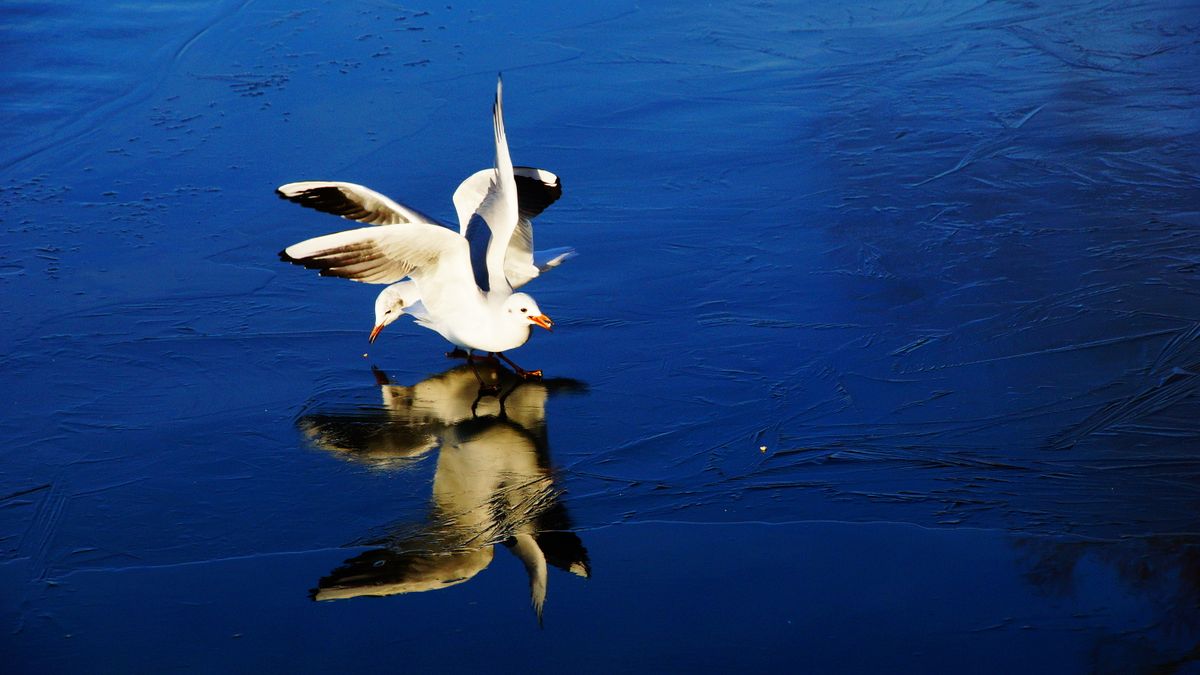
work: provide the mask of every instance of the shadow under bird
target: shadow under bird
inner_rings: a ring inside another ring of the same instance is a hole
[[[498,80],[494,107],[495,167],[472,175],[457,188],[453,199],[461,228],[457,233],[418,211],[402,205],[368,188],[350,183],[309,181],[282,185],[276,193],[299,204],[377,226],[344,231],[295,243],[279,253],[282,260],[320,271],[322,276],[335,276],[368,283],[390,284],[375,301],[376,325],[369,338],[373,341],[384,327],[406,313],[459,348],[487,352],[502,358],[522,377],[541,377],[541,370],[523,370],[502,353],[525,344],[534,325],[550,330],[553,324],[530,295],[513,291],[575,254],[570,248],[533,252],[532,219],[561,196],[559,177],[543,169],[512,166],[503,121],[502,82]]]

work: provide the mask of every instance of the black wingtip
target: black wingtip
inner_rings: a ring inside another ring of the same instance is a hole
[[[299,262],[294,258],[287,254],[286,249],[278,252],[278,256],[281,261],[285,262],[294,263]]]

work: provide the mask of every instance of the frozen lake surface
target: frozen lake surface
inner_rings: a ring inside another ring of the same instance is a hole
[[[1194,2],[827,2],[609,3],[585,8],[535,4],[320,2],[304,8],[279,0],[102,3],[29,0],[0,7],[0,167],[0,434],[0,647],[9,673],[528,671],[1200,673],[1200,10]],[[276,199],[275,186],[307,178],[360,182],[421,210],[450,219],[454,186],[492,161],[490,102],[501,71],[513,161],[557,172],[565,195],[536,221],[538,247],[575,246],[580,256],[526,287],[558,325],[511,355],[548,379],[508,389],[503,411],[431,332],[401,321],[368,346],[376,288],[328,278],[277,261],[281,247],[350,224]]]

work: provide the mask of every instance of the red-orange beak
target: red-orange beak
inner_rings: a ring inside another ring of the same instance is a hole
[[[369,342],[372,343],[374,342],[382,330],[384,329],[385,325],[381,324],[375,326],[372,330],[369,336]]]
[[[549,331],[552,331],[553,322],[547,315],[541,314],[543,315],[530,316],[529,320],[539,326]]]

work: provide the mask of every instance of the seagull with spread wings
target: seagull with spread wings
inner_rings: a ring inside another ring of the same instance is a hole
[[[505,274],[511,286],[516,289],[575,255],[574,249],[567,247],[533,251],[532,219],[562,195],[561,182],[555,174],[544,169],[516,166],[514,170],[520,218],[505,257]],[[366,187],[349,182],[303,181],[280,186],[276,191],[280,197],[306,207],[365,223],[383,225],[431,218]],[[438,332],[438,326],[426,312],[414,280],[406,280],[387,286],[377,297],[374,308],[375,322],[368,341],[374,342],[383,329],[404,315],[412,316],[419,324]],[[460,233],[465,233],[471,217],[486,196],[494,170],[486,169],[474,174],[460,184],[453,199],[458,217]]]
[[[376,326],[371,338],[402,313],[408,313],[458,347],[492,353],[507,361],[521,376],[540,377],[540,371],[524,371],[502,353],[525,344],[534,325],[550,330],[552,323],[530,295],[512,291],[573,254],[570,249],[533,253],[531,220],[562,193],[557,177],[545,170],[513,166],[507,145],[502,112],[502,83],[498,80],[493,115],[496,151],[494,168],[477,172],[460,185],[453,198],[462,231],[458,234],[426,215],[367,188],[349,183],[296,182],[278,188],[279,195],[303,205],[375,225],[314,238],[289,246],[279,254],[282,260],[320,271],[323,276],[336,276],[366,283],[393,284],[376,300]]]

